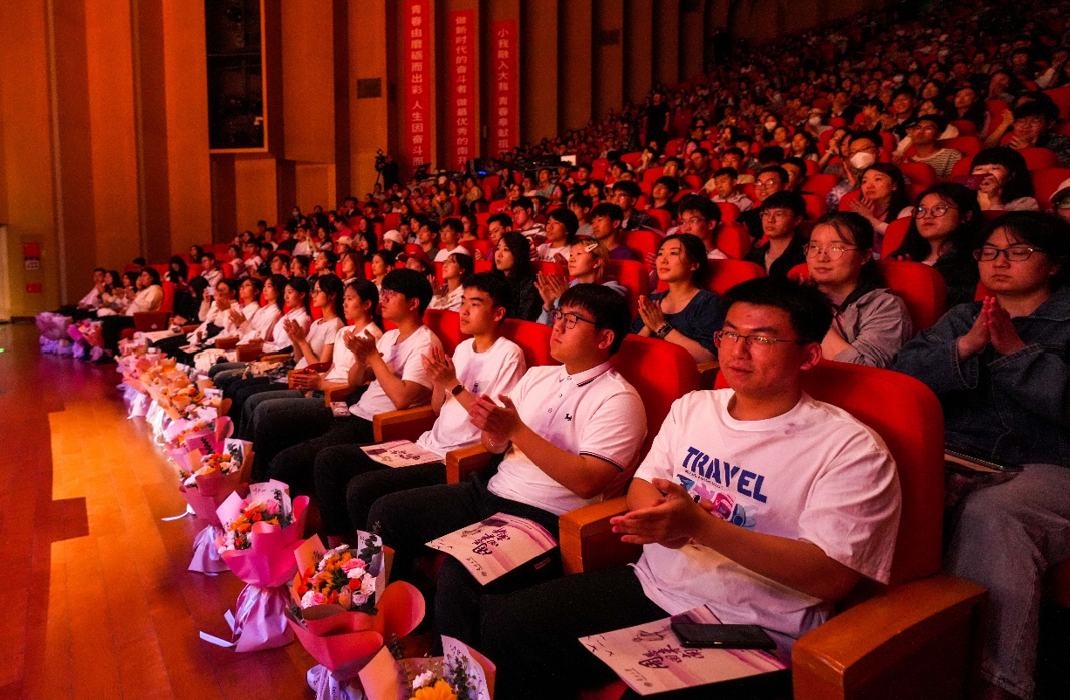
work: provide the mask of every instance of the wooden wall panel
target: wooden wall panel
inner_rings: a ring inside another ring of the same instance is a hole
[[[631,102],[638,102],[643,100],[653,85],[653,14],[656,3],[652,0],[627,0],[625,4],[624,33],[624,97]]]
[[[585,126],[592,116],[592,50],[591,41],[593,24],[592,20],[593,0],[568,0],[559,4],[559,91],[558,102],[559,106],[558,129],[562,131]]]
[[[624,97],[623,82],[624,62],[624,45],[623,41],[624,27],[624,6],[620,0],[595,0],[592,26],[594,32],[592,44],[593,50],[593,115],[595,119],[604,119],[610,112],[621,109]]]
[[[520,68],[521,78],[521,137],[523,141],[534,142],[558,134],[559,89],[558,0],[526,0],[521,6],[521,40],[522,48]]]
[[[655,82],[668,86],[673,86],[679,83],[680,78],[679,63],[679,43],[680,39],[679,12],[679,0],[659,0],[654,4],[653,23],[653,73]]]

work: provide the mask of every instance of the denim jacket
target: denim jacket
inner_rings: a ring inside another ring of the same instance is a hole
[[[1023,464],[1044,463],[1070,466],[1070,290],[1065,288],[1058,291],[1030,315],[1011,320],[1026,347],[1010,355],[1000,356],[991,346],[963,362],[958,360],[957,339],[970,330],[981,308],[981,301],[955,306],[935,325],[905,345],[900,352],[895,368],[924,382],[938,395],[944,408],[947,445],[973,454]]]

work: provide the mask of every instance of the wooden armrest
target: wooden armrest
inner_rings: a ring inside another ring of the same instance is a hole
[[[270,363],[281,363],[286,361],[292,357],[289,353],[281,353],[277,354],[263,355],[258,361]]]
[[[562,559],[566,575],[605,568],[636,561],[641,551],[641,547],[624,543],[620,539],[620,535],[612,532],[610,518],[628,512],[627,500],[624,495],[577,509],[563,514],[559,521],[559,535]]]
[[[342,401],[355,389],[351,389],[347,383],[328,383],[321,385],[320,389],[323,393],[326,407],[330,408],[332,402],[337,401]]]
[[[468,447],[448,452],[446,456],[447,478],[448,483],[459,483],[465,481],[470,474],[486,468],[494,456],[479,443]]]
[[[714,389],[719,369],[719,360],[714,360],[708,362],[698,363],[697,367],[700,377],[700,386],[704,389]]]
[[[237,336],[217,337],[214,340],[214,348],[222,350],[233,350],[237,345],[240,338]]]
[[[192,332],[199,328],[200,324],[188,324],[183,326],[182,327],[182,333],[187,335]]]
[[[936,575],[891,588],[836,616],[796,641],[792,652],[794,700],[846,700],[855,698],[887,696],[889,688],[895,688],[896,697],[923,697],[936,700],[964,697],[976,665],[980,608],[987,591],[977,585],[946,575]]]
[[[415,441],[424,432],[431,429],[437,417],[432,407],[426,405],[417,407],[378,414],[373,417],[373,429],[376,442],[381,442],[397,440],[406,440]]]

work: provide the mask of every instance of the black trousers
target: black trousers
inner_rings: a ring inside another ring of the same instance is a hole
[[[617,680],[616,674],[577,640],[581,637],[638,625],[670,616],[647,598],[638,579],[631,568],[622,566],[562,578],[510,594],[489,597],[484,603],[481,651],[497,665],[495,697],[499,700],[519,700],[574,697],[580,689],[597,689]],[[790,673],[785,671],[713,685],[661,694],[652,697],[679,700],[715,700],[719,698],[735,700],[786,700],[792,697]],[[638,694],[628,691],[624,698],[639,698]]]
[[[557,538],[558,516],[545,510],[497,496],[488,491],[484,477],[477,476],[464,483],[417,488],[385,496],[374,502],[369,515],[369,529],[378,522],[384,544],[395,549],[394,579],[405,579],[415,583],[413,565],[417,556],[434,552],[425,543],[501,512],[526,518],[539,523]],[[437,575],[433,601],[433,615],[436,631],[456,638],[480,650],[481,602],[487,593],[517,590],[560,575],[560,551],[556,549],[550,553],[548,564],[539,568],[532,566],[522,567],[493,582],[485,589],[459,561],[447,556]]]
[[[322,449],[316,457],[314,468],[315,491],[321,514],[324,529],[329,536],[343,536],[353,531],[365,529],[372,505],[383,496],[419,487],[446,484],[446,471],[443,462],[399,468],[386,467],[371,458],[357,445],[341,445]]]
[[[263,419],[267,422],[258,426],[257,433],[266,436],[260,443],[266,446],[265,452],[272,456],[266,468],[266,478],[279,480],[290,485],[292,493],[313,493],[315,461],[320,451],[332,446],[369,444],[374,441],[372,422],[353,416],[339,418],[331,416],[330,410],[296,414],[287,422],[285,415],[285,401],[271,401],[258,406],[257,421]],[[278,429],[271,429],[271,425],[278,425]]]
[[[118,353],[118,344],[123,330],[130,328],[135,328],[135,323],[132,316],[118,315],[101,317],[101,337],[105,348],[114,353]]]

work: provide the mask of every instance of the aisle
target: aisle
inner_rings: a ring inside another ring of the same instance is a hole
[[[293,699],[313,697],[304,682],[304,672],[315,663],[297,642],[279,650],[240,655],[199,640],[199,629],[223,637],[230,635],[222,616],[236,598],[243,584],[228,572],[213,578],[187,571],[192,538],[200,528],[193,518],[164,523],[161,518],[182,513],[186,503],[178,493],[173,467],[151,443],[150,433],[141,419],[128,420],[115,386],[120,379],[113,366],[100,368],[73,359],[39,355],[35,326],[0,326],[0,452],[0,559],[6,590],[0,633],[7,649],[0,656],[0,698],[53,699],[171,698],[197,700],[266,698]]]

